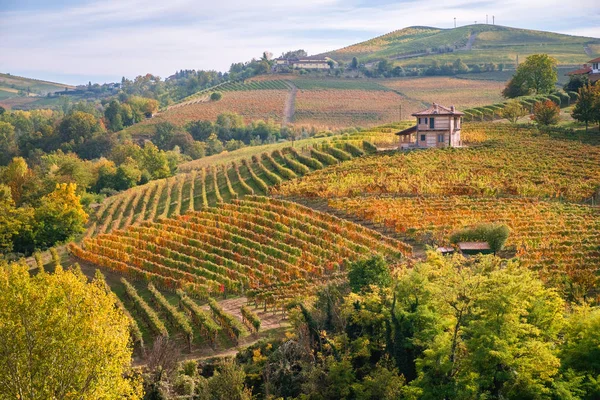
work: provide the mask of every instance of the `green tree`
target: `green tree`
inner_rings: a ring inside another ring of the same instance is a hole
[[[214,131],[213,125],[211,121],[205,120],[199,120],[197,121],[192,121],[187,124],[185,128],[187,132],[191,134],[194,140],[203,142],[207,140]]]
[[[554,89],[557,81],[556,60],[546,54],[535,54],[528,57],[523,63],[518,66],[515,74],[508,84],[503,94],[506,97],[516,97],[520,95],[532,93],[537,94],[549,93]]]
[[[68,143],[81,144],[85,141],[92,138],[95,133],[102,130],[99,122],[94,115],[80,111],[75,111],[64,118],[59,125],[58,129],[61,141]]]
[[[545,101],[536,103],[531,118],[533,120],[540,125],[545,126],[553,125],[557,124],[560,120],[560,107],[555,103],[550,100]]]
[[[132,350],[129,346],[128,319],[116,305],[114,296],[106,291],[103,283],[87,283],[87,278],[79,272],[64,271],[59,266],[54,274],[40,273],[31,278],[26,265],[0,266],[0,366],[0,399],[104,399],[113,398],[136,399],[141,397],[139,384],[124,377],[130,370]]]
[[[0,184],[0,254],[5,254],[15,250],[15,240],[20,234],[23,238],[27,233],[31,238],[32,210],[29,208],[16,208],[12,198],[10,188]],[[17,252],[22,248],[16,248]]]
[[[389,267],[382,256],[374,256],[370,258],[352,263],[349,267],[348,277],[351,289],[355,292],[358,292],[371,285],[375,285],[385,287],[390,285],[391,281],[391,275]]]
[[[578,100],[574,107],[571,115],[575,119],[581,122],[584,122],[586,127],[586,132],[587,132],[589,123],[597,121],[600,123],[600,86],[597,85],[593,86],[589,83],[578,90]]]
[[[358,69],[359,63],[357,57],[353,57],[351,63],[351,69],[355,70]]]
[[[501,111],[501,116],[509,121],[513,125],[517,123],[520,118],[528,114],[528,112],[518,100],[510,100],[506,104]]]
[[[4,165],[8,163],[18,152],[18,148],[16,140],[15,131],[14,127],[8,122],[0,121],[0,165]]]
[[[213,101],[217,101],[221,100],[222,96],[222,93],[220,92],[213,92],[210,96],[210,100]]]
[[[121,112],[121,103],[116,99],[112,99],[104,111],[104,115],[108,123],[107,124],[108,128],[114,132],[122,130],[124,126],[123,123],[123,118]]]
[[[161,150],[170,150],[170,146],[176,131],[176,126],[168,121],[164,121],[155,125],[155,133],[152,138],[152,142]]]
[[[468,73],[469,71],[469,69],[467,65],[459,58],[453,63],[453,68],[455,73],[459,74]]]
[[[140,166],[147,171],[151,175],[153,179],[159,179],[171,176],[171,171],[169,165],[169,161],[165,153],[157,148],[152,142],[146,141],[140,155]]]
[[[211,400],[249,400],[252,398],[251,393],[244,385],[245,373],[241,368],[233,362],[229,361],[225,361],[218,365],[214,374],[208,381],[207,389]]]
[[[84,226],[87,221],[88,217],[81,204],[81,198],[76,193],[77,187],[74,183],[57,184],[55,190],[42,198],[40,201],[40,205],[35,211],[35,220],[36,222],[35,235],[36,244],[41,248],[47,248],[57,243],[66,241],[71,238],[76,234],[84,231]]]

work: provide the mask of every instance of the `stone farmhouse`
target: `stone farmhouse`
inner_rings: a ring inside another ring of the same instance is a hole
[[[396,133],[400,138],[400,149],[415,148],[448,147],[462,147],[461,134],[462,117],[464,113],[457,111],[454,106],[446,107],[434,103],[428,109],[412,114],[416,119],[416,125],[407,129]]]

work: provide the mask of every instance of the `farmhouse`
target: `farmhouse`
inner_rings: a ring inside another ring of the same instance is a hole
[[[417,124],[412,127],[396,133],[400,138],[400,148],[407,148],[454,147],[460,147],[462,144],[460,133],[463,113],[456,110],[454,106],[448,108],[434,103],[428,109],[412,114],[416,119]]]
[[[295,59],[275,59],[276,66],[286,66],[290,67],[294,69],[311,69],[315,70],[322,69],[330,69],[329,61],[334,61],[328,58],[317,58],[307,57],[309,58]]]
[[[572,71],[571,71],[566,74],[567,76],[582,75],[587,75],[590,82],[595,82],[600,80],[600,57],[589,61],[586,65],[585,63],[582,68]]]

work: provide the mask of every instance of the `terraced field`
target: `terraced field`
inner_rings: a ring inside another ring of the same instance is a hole
[[[258,153],[248,158],[219,165],[194,169],[167,179],[153,181],[145,185],[134,188],[107,199],[91,217],[86,237],[106,233],[133,225],[139,225],[144,221],[152,221],[177,215],[237,199],[247,195],[264,195],[269,193],[271,187],[283,182],[349,159],[362,154],[362,146],[366,136],[358,135],[352,140],[348,137],[339,140],[322,143],[317,147],[307,148],[304,154],[296,149],[288,148],[267,153]],[[370,138],[377,138],[377,132],[372,132]]]

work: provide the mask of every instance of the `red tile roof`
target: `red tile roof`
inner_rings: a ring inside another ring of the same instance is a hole
[[[419,116],[440,115],[464,115],[464,113],[457,111],[452,105],[450,108],[446,107],[433,103],[432,106],[425,110],[412,114],[412,116]]]
[[[411,134],[417,131],[417,125],[416,125],[409,128],[403,130],[396,133],[394,134],[400,136],[407,135]]]
[[[581,75],[590,73],[592,70],[592,68],[590,67],[583,67],[583,68],[576,70],[567,72],[566,76],[567,75]]]
[[[600,57],[599,57],[597,58],[596,58],[592,60],[588,61],[588,63],[600,63]]]
[[[589,81],[593,83],[597,81],[600,81],[600,73],[596,73],[594,74],[590,74],[588,77]]]

